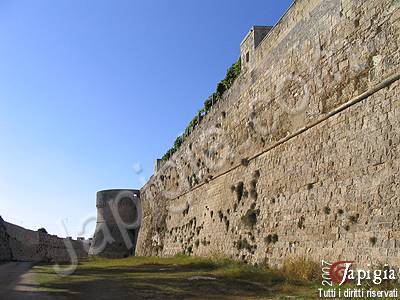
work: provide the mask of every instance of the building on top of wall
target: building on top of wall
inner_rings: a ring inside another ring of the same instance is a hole
[[[253,26],[243,40],[240,45],[241,59],[242,72],[250,70],[254,67],[255,59],[255,50],[262,41],[267,35],[273,27],[271,26]]]

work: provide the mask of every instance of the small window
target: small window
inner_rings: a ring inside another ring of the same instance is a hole
[[[246,55],[246,62],[250,62],[249,61],[250,56],[249,58],[249,52],[247,52]]]

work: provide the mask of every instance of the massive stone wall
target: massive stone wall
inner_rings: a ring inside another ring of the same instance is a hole
[[[42,232],[30,230],[10,223],[4,222],[4,227],[6,231],[8,239],[8,247],[4,249],[11,254],[9,259],[4,259],[4,260],[27,261],[37,261],[56,262],[58,263],[71,261],[71,256],[65,242],[66,240],[62,238]],[[83,242],[70,239],[68,239],[67,242],[71,250],[73,250],[78,259],[87,257],[87,249],[85,249]]]
[[[10,246],[9,241],[9,236],[6,229],[4,222],[0,215],[0,261],[8,261],[12,259]]]
[[[251,262],[265,262],[277,266],[291,255],[309,256],[315,259],[354,259],[360,262],[367,262],[371,259],[399,263],[394,252],[399,249],[400,217],[396,209],[399,203],[399,124],[400,114],[399,99],[399,1],[297,0],[256,48],[242,44],[243,72],[231,88],[174,155],[149,181],[141,190],[143,217],[137,248],[138,255],[170,255],[181,252],[203,255],[219,252]],[[243,59],[249,50],[249,62]]]
[[[36,247],[39,243],[39,233],[36,231],[29,230],[13,224],[5,222],[5,226],[8,234],[10,238],[9,239],[10,248],[12,253],[13,259],[19,261],[40,261],[40,256]]]

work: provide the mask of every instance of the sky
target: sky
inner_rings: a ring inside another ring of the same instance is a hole
[[[91,221],[82,233],[82,223],[96,216],[96,192],[103,189],[120,188],[140,188],[152,174],[155,159],[163,155],[197,112],[225,74],[228,67],[237,60],[241,41],[253,25],[275,25],[292,1],[186,0],[141,0],[0,0],[0,214],[6,221],[34,230],[43,227],[50,233],[62,236],[91,236],[96,222]]]

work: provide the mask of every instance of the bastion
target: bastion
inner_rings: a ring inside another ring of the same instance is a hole
[[[134,255],[140,222],[140,191],[132,189],[113,189],[109,190],[104,190],[97,193],[96,205],[97,209],[97,222],[95,231],[89,252],[89,255],[94,255],[112,258],[121,258]]]

